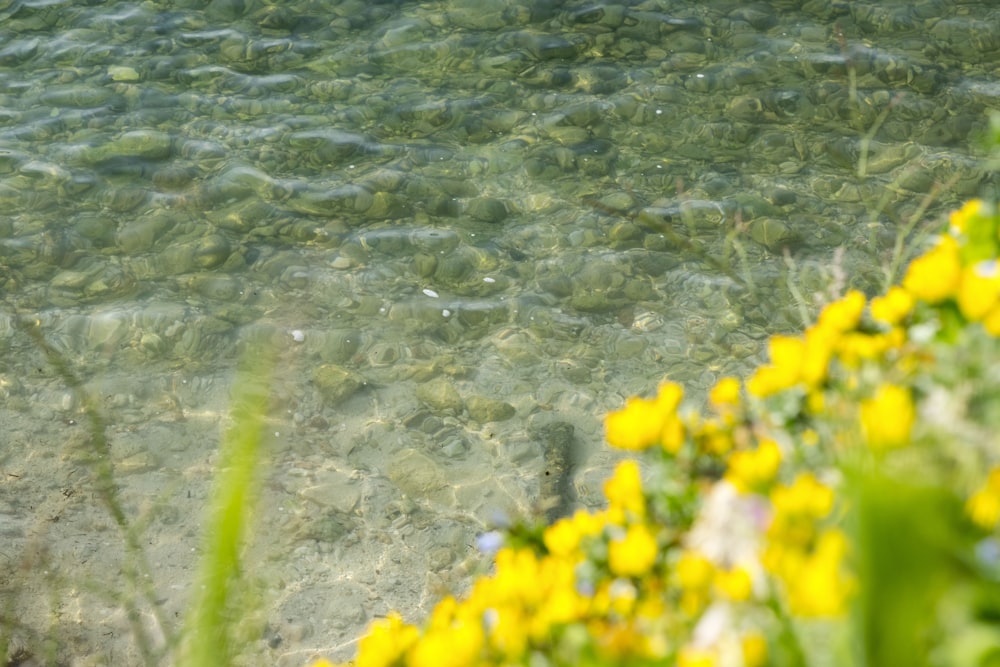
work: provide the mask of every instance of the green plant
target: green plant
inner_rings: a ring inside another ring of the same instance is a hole
[[[152,632],[142,623],[142,609],[150,609],[159,628],[168,628],[169,624],[156,603],[152,571],[141,543],[141,536],[129,517],[121,500],[104,419],[94,398],[66,359],[45,338],[37,320],[16,316],[13,320],[17,329],[30,338],[67,387],[76,397],[83,411],[88,436],[84,441],[83,459],[91,473],[94,493],[119,530],[125,549],[125,557],[123,561],[123,588],[119,592],[136,646],[145,663],[150,665],[159,663],[161,655]]]
[[[230,664],[239,645],[236,628],[246,610],[239,605],[246,597],[240,555],[256,502],[257,484],[263,458],[263,428],[268,405],[270,379],[273,371],[274,356],[264,350],[244,357],[236,378],[231,412],[232,422],[222,441],[214,487],[209,505],[198,574],[183,634],[180,664],[196,667],[211,667]]]
[[[35,319],[16,318],[17,329],[30,338],[81,406],[87,432],[83,452],[77,452],[89,471],[95,495],[117,527],[125,549],[122,584],[98,592],[124,608],[134,643],[144,664],[231,665],[236,654],[247,645],[238,628],[245,623],[252,593],[240,565],[256,498],[258,478],[264,461],[263,428],[268,406],[269,387],[275,361],[273,351],[265,344],[253,346],[244,354],[235,379],[229,427],[223,437],[218,460],[218,471],[206,518],[197,580],[194,584],[183,631],[178,631],[164,614],[154,589],[155,581],[142,540],[145,523],[131,516],[122,501],[105,421],[95,399],[65,357],[48,342]],[[20,625],[12,616],[15,590],[0,613],[0,656],[7,656],[12,634]],[[55,599],[67,584],[53,573],[51,594]],[[46,657],[33,648],[30,657],[57,660],[56,654]],[[144,613],[153,614],[154,628],[143,622]],[[89,582],[77,582],[78,586],[89,587]],[[158,642],[157,633],[161,633],[165,643]]]

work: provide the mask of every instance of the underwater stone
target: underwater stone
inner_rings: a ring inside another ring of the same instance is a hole
[[[108,69],[108,74],[114,82],[131,82],[138,81],[141,77],[135,68],[128,66],[110,66]]]
[[[575,426],[566,422],[556,422],[548,424],[530,426],[530,435],[542,446],[544,466],[541,477],[540,494],[549,522],[569,514],[575,498],[572,481],[577,456],[576,449]]]
[[[645,232],[636,224],[629,222],[621,222],[614,225],[609,232],[609,237],[614,241],[618,243],[633,241],[639,242],[645,236]]]
[[[474,420],[482,423],[507,420],[514,416],[516,412],[515,408],[511,405],[503,401],[482,396],[474,395],[467,400],[466,404],[470,417]]]
[[[475,257],[469,252],[462,252],[462,248],[456,250],[439,259],[433,276],[439,285],[445,286],[458,284],[470,277],[475,267]]]
[[[156,240],[160,237],[161,233],[171,225],[171,221],[164,214],[154,216],[146,216],[126,222],[119,230],[117,237],[118,243],[126,254],[131,255],[147,251],[151,248]]]
[[[379,342],[372,345],[367,352],[368,361],[374,367],[382,367],[391,366],[401,358],[400,346],[396,344]]]
[[[113,350],[117,348],[128,334],[129,328],[126,314],[111,311],[98,314],[88,318],[88,325],[86,329],[87,346],[94,351]]]
[[[319,333],[319,355],[323,361],[337,363],[346,362],[356,354],[360,346],[362,335],[360,331],[355,329],[338,329]]]
[[[467,214],[473,219],[491,223],[499,223],[506,219],[508,215],[508,210],[506,204],[502,201],[497,199],[486,197],[476,198],[468,202],[466,209]]]
[[[365,136],[333,129],[323,129],[296,132],[289,135],[289,144],[296,150],[304,151],[311,163],[326,164],[336,164],[359,153],[372,150],[372,142]]]
[[[156,170],[152,175],[152,182],[158,189],[170,191],[179,191],[191,184],[197,178],[199,174],[198,170],[192,166],[180,166],[172,164],[167,164]]]
[[[464,404],[462,398],[453,384],[445,378],[436,378],[416,387],[416,397],[429,407],[439,413],[456,414],[462,411]]]
[[[228,302],[236,300],[240,294],[241,284],[236,277],[228,275],[220,275],[213,273],[199,273],[190,276],[186,281],[186,287],[193,292],[210,299]]]
[[[574,308],[583,312],[600,313],[604,313],[613,311],[624,305],[622,298],[603,291],[588,291],[574,294],[569,300],[569,304]]]
[[[198,266],[205,269],[211,269],[219,266],[225,262],[231,251],[230,245],[225,238],[218,234],[214,234],[200,240],[195,250],[195,261]]]
[[[110,245],[114,243],[116,224],[115,220],[111,217],[95,214],[88,214],[77,216],[74,226],[75,230],[84,237],[90,240],[98,247],[102,247]],[[0,230],[0,237],[5,236]]]
[[[38,101],[43,104],[55,107],[86,108],[98,107],[113,102],[116,97],[115,93],[107,88],[88,86],[56,86],[48,89],[39,96]]]
[[[752,239],[772,251],[776,251],[795,242],[797,238],[792,229],[785,223],[775,219],[763,217],[753,220],[750,224],[749,232]]]
[[[413,261],[414,269],[417,275],[422,278],[430,277],[434,274],[437,267],[438,260],[434,255],[422,252],[414,254]]]
[[[164,132],[149,130],[134,130],[129,131],[114,139],[104,146],[100,152],[101,159],[108,159],[116,157],[134,157],[152,160],[164,159],[170,156],[172,141],[170,135]]]
[[[323,364],[314,369],[312,376],[313,383],[317,388],[325,403],[329,407],[335,406],[348,398],[366,384],[363,377],[356,373],[332,364]]]
[[[314,485],[303,489],[299,493],[304,498],[331,510],[345,514],[350,513],[357,505],[361,495],[361,491],[358,485],[345,473],[334,470],[327,470],[316,473]]]
[[[405,450],[394,456],[388,470],[388,478],[395,483],[403,493],[416,498],[421,498],[440,490],[447,486],[446,477],[438,464],[425,454],[412,448]]]

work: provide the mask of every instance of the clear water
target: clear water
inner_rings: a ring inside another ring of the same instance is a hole
[[[31,321],[81,377],[106,416],[116,479],[153,568],[157,607],[171,622],[182,616],[236,359],[257,341],[283,351],[274,385],[268,470],[249,567],[263,597],[247,614],[249,664],[301,664],[317,653],[344,659],[365,623],[394,607],[416,619],[442,591],[461,589],[475,563],[474,536],[500,517],[549,513],[597,502],[612,455],[601,446],[603,413],[668,378],[685,383],[694,402],[718,376],[743,373],[761,358],[767,334],[795,329],[822,302],[853,286],[874,294],[898,273],[897,236],[916,237],[959,200],[996,191],[997,179],[978,162],[976,138],[1000,103],[1000,11],[987,2],[544,2],[461,0],[372,4],[352,1],[0,2],[0,338],[7,352],[0,362],[0,537],[0,586],[9,600],[0,618],[19,618],[11,651],[110,665],[140,662],[120,602],[127,591],[120,535],[94,494],[80,402],[13,319]]]

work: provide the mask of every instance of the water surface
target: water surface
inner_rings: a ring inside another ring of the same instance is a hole
[[[762,358],[767,334],[797,329],[817,306],[852,286],[873,294],[898,275],[897,236],[916,236],[965,197],[994,194],[997,182],[978,162],[975,138],[1000,104],[1000,11],[983,2],[531,2],[515,0],[375,3],[345,1],[0,2],[0,287],[3,293],[0,468],[1,575],[23,655],[88,656],[98,665],[139,662],[122,609],[122,538],[95,496],[80,402],[12,318],[30,321],[85,381],[107,418],[112,460],[127,510],[149,553],[159,610],[173,621],[183,612],[235,362],[254,342],[282,349],[281,371],[274,377],[270,460],[249,568],[266,597],[247,617],[264,626],[245,648],[252,663],[301,664],[316,650],[343,659],[367,621],[396,607],[416,619],[442,590],[460,590],[475,562],[474,536],[501,516],[552,514],[596,502],[612,456],[601,445],[601,415],[666,378],[685,383],[694,402],[721,375],[741,374]]]

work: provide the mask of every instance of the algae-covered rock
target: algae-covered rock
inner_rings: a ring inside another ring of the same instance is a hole
[[[444,378],[436,378],[416,387],[416,397],[436,412],[453,414],[460,412],[465,407],[462,399],[454,385],[448,380]]]
[[[316,474],[314,484],[303,489],[299,492],[302,497],[323,507],[345,514],[349,513],[355,508],[362,494],[359,485],[346,473],[334,470],[326,470]]]
[[[514,416],[516,412],[515,408],[511,405],[503,401],[482,396],[474,395],[467,400],[466,404],[470,417],[475,421],[484,423],[487,422],[504,421]]]
[[[751,223],[749,231],[751,239],[773,251],[779,251],[782,247],[795,244],[798,240],[797,234],[786,224],[776,218],[757,218]]]
[[[576,450],[575,429],[573,425],[566,422],[555,422],[548,424],[532,426],[530,430],[531,436],[541,447],[543,452],[544,468],[542,472],[540,494],[547,518],[553,521],[570,513],[575,497],[572,481],[577,455]]]
[[[312,376],[312,381],[319,391],[325,403],[329,406],[333,406],[347,399],[365,384],[364,378],[358,374],[338,366],[330,364],[323,364],[314,369]]]
[[[388,470],[388,477],[404,493],[414,498],[422,498],[442,489],[447,485],[445,475],[438,464],[425,454],[414,449],[407,449],[395,456]]]
[[[344,362],[353,357],[359,349],[362,339],[361,331],[354,329],[333,329],[325,332],[318,332],[317,338],[318,352],[322,361],[333,362]]]
[[[467,212],[470,217],[476,220],[491,223],[498,223],[506,219],[509,213],[507,206],[503,201],[494,198],[486,197],[480,197],[468,201]]]

